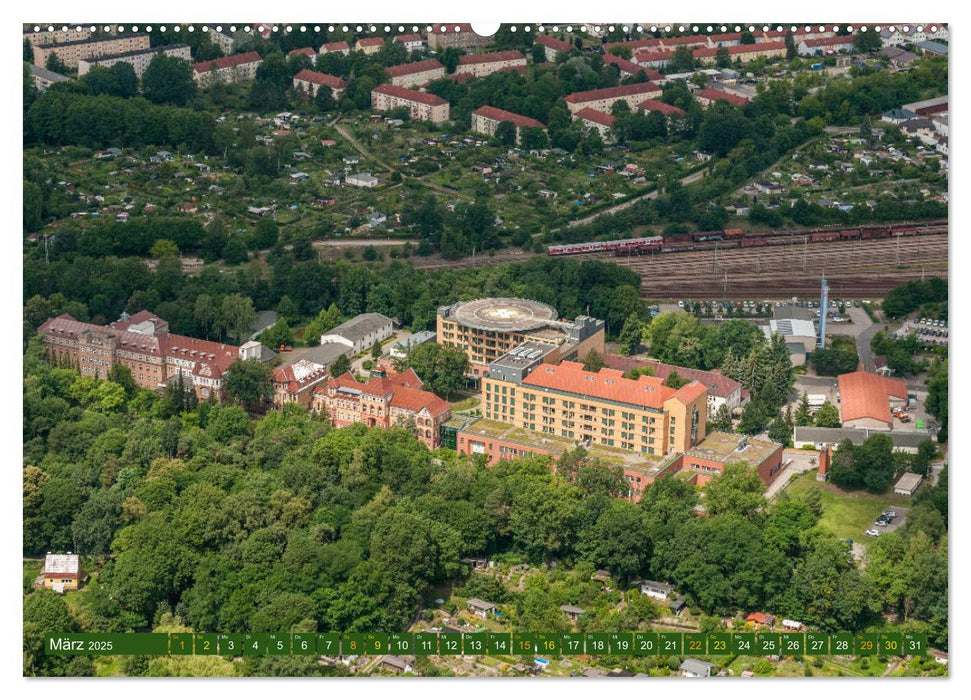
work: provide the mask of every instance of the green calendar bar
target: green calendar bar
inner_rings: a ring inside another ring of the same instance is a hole
[[[531,655],[536,653],[536,633],[513,632],[512,637],[512,643],[513,649],[512,653],[516,655]]]
[[[393,633],[389,635],[388,645],[390,653],[398,655],[413,655],[415,646],[414,635],[409,633]]]
[[[169,653],[172,655],[193,655],[193,635],[190,633],[173,633],[169,635]]]
[[[365,635],[365,647],[364,654],[375,655],[382,655],[388,653],[389,643],[389,635],[385,633],[369,633]]]
[[[104,634],[82,633],[66,633],[64,634],[49,634],[45,636],[45,652],[50,655],[167,655],[169,651],[169,635],[162,633]]]
[[[811,656],[828,655],[830,652],[830,636],[823,633],[810,632],[806,634],[806,654]]]
[[[732,647],[731,640],[732,635],[727,633],[709,633],[707,638],[708,648],[708,653],[712,655],[727,655],[731,654]]]
[[[546,655],[560,655],[562,646],[562,635],[555,633],[537,633],[536,638],[536,648],[537,652]]]
[[[683,649],[684,653],[692,656],[707,655],[707,635],[699,633],[685,633],[683,636]]]
[[[584,635],[576,633],[570,633],[561,635],[561,653],[564,655],[582,655],[585,653],[584,640]]]
[[[417,633],[415,636],[415,655],[438,655],[438,635],[434,633]]]
[[[488,651],[488,641],[486,633],[481,632],[477,633],[463,633],[463,643],[465,655],[486,655]]]
[[[838,656],[851,656],[856,654],[856,650],[855,639],[853,635],[849,633],[838,633],[830,636],[830,654]]]
[[[926,655],[928,651],[926,635],[913,633],[905,633],[903,636],[903,653],[909,655]]]
[[[662,632],[658,634],[659,648],[659,653],[663,655],[682,655],[683,633]]]
[[[489,632],[487,635],[487,645],[488,653],[492,655],[508,655],[512,654],[512,638],[510,633],[495,633]]]
[[[292,653],[295,655],[312,655],[316,653],[316,634],[310,633],[294,633],[292,637]]]
[[[275,633],[268,634],[267,646],[269,655],[291,655],[291,640],[289,634]]]
[[[438,635],[439,651],[440,655],[458,656],[462,654],[462,633],[441,633]]]
[[[756,655],[756,635],[753,633],[740,633],[732,635],[731,645],[732,653],[738,655],[747,655],[749,656]]]
[[[805,654],[806,642],[806,638],[804,633],[794,633],[790,632],[781,634],[781,654],[788,656],[800,656]]]
[[[610,654],[618,656],[629,656],[633,655],[633,633],[610,633],[608,638]]]
[[[776,656],[780,655],[781,645],[780,634],[776,633],[757,633],[756,638],[756,654],[762,656]]]
[[[198,655],[216,655],[218,651],[218,635],[213,634],[198,633],[194,635],[194,653]]]
[[[316,645],[317,653],[327,656],[338,656],[341,652],[340,648],[341,634],[334,632],[329,633],[318,633],[316,636]]]
[[[878,650],[881,655],[890,656],[899,656],[903,654],[903,635],[900,633],[880,633],[878,636]]]
[[[217,638],[219,655],[228,656],[236,656],[242,653],[242,634],[233,634],[221,633]]]
[[[263,655],[267,654],[267,649],[269,642],[269,635],[264,633],[248,633],[243,635],[243,642],[242,647],[244,656]]]
[[[873,633],[860,633],[855,636],[856,647],[857,655],[862,656],[876,655],[878,652],[878,635]]]
[[[634,647],[633,656],[651,656],[659,654],[658,634],[654,633],[649,633],[635,632],[633,635],[633,643]]]
[[[357,656],[365,653],[366,645],[366,635],[359,633],[345,633],[341,638],[341,654],[344,656]]]
[[[586,653],[592,655],[609,655],[609,636],[605,633],[589,633],[585,635],[585,645]]]

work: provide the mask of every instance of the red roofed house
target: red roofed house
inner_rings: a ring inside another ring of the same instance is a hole
[[[505,51],[499,52],[469,55],[464,55],[459,58],[459,63],[455,72],[459,74],[469,74],[477,77],[481,77],[504,70],[514,69],[522,71],[526,66],[526,57],[517,51]]]
[[[342,78],[335,76],[314,71],[307,69],[303,69],[294,76],[293,81],[294,88],[299,88],[312,97],[316,96],[317,92],[321,86],[325,86],[331,89],[334,98],[338,100],[348,84]]]
[[[521,128],[531,128],[546,129],[542,123],[534,119],[486,105],[479,108],[472,112],[472,131],[490,136],[494,135],[499,124],[503,122],[510,122],[515,126],[516,144],[521,142]]]
[[[633,57],[633,61],[642,66],[647,66],[653,68],[666,68],[673,53],[673,51],[658,49],[637,52]]]
[[[412,87],[424,85],[433,80],[445,77],[446,68],[436,59],[432,58],[420,61],[396,65],[387,68],[391,84],[400,87]]]
[[[607,139],[615,119],[612,115],[589,107],[586,107],[573,113],[572,120],[581,120],[585,128],[597,130],[603,139]]]
[[[868,428],[887,431],[893,427],[893,411],[904,407],[908,401],[907,386],[903,381],[861,371],[838,376],[841,420],[844,428]]]
[[[42,572],[38,578],[40,582],[34,585],[59,593],[63,593],[67,590],[78,590],[81,577],[79,555],[68,552],[64,554],[55,554],[48,552],[46,555]]]
[[[638,104],[647,99],[654,99],[661,96],[663,90],[653,82],[646,82],[573,93],[566,96],[565,100],[571,114],[585,108],[590,108],[602,112],[609,113],[613,104],[618,101],[626,101],[633,111]]]
[[[656,360],[641,360],[620,355],[604,354],[605,366],[627,373],[636,368],[648,367],[656,378],[665,381],[671,373],[676,372],[684,379],[697,381],[705,385],[708,391],[708,407],[709,415],[713,414],[724,404],[730,411],[742,405],[742,387],[740,383],[724,375],[718,370],[707,371],[666,364]]]
[[[419,34],[404,34],[393,37],[393,41],[404,44],[405,48],[410,52],[424,49],[425,45],[425,39]]]
[[[603,56],[603,62],[607,64],[616,65],[622,76],[627,77],[634,76],[644,69],[645,73],[648,70],[638,64],[626,59],[624,59],[606,52]]]
[[[168,322],[145,310],[130,316],[124,313],[122,318],[106,326],[80,322],[67,314],[45,321],[37,331],[44,336],[48,359],[58,365],[76,369],[84,376],[105,379],[115,363],[129,367],[136,385],[157,391],[181,374],[186,384],[194,387],[199,399],[204,400],[212,396],[217,400],[222,399],[222,377],[233,361],[244,357],[243,348],[169,333]]]
[[[451,23],[447,24],[434,24],[431,31],[427,33],[427,40],[428,48],[433,51],[441,51],[448,48],[458,48],[465,49],[489,46],[492,42],[492,36],[480,36],[472,30],[471,24],[465,23]]]
[[[320,55],[331,53],[341,53],[346,56],[350,54],[350,45],[345,41],[333,42],[323,44],[319,51]]]
[[[335,427],[346,427],[360,422],[370,427],[387,428],[404,425],[413,426],[417,433],[417,437],[431,449],[439,447],[440,426],[451,417],[451,407],[449,403],[422,388],[423,384],[411,368],[404,372],[387,377],[373,377],[365,383],[358,382],[349,372],[315,387],[312,407],[315,412],[323,412]]]
[[[275,407],[279,408],[288,403],[293,403],[308,408],[312,402],[314,388],[329,377],[328,369],[321,365],[305,360],[300,360],[294,364],[282,367],[278,367],[273,370],[272,379],[274,394],[273,402]]]
[[[308,47],[301,48],[292,50],[287,54],[288,58],[297,55],[305,55],[312,59],[315,59],[317,54],[312,47]]]
[[[845,51],[853,50],[854,46],[854,35],[846,35],[844,36],[834,36],[826,38],[819,38],[805,39],[799,42],[797,51],[800,56],[810,56]]]
[[[233,83],[254,80],[257,69],[262,62],[260,54],[254,51],[243,53],[194,64],[194,78],[200,86],[205,87],[211,83],[214,76],[225,83]]]
[[[399,107],[408,107],[411,119],[441,123],[449,120],[449,102],[435,95],[393,85],[387,83],[378,86],[371,91],[371,99],[372,109],[379,111],[389,111]]]
[[[659,112],[668,117],[686,115],[685,111],[675,106],[652,99],[653,100],[647,100],[639,104],[638,107],[646,112]]]
[[[545,54],[545,60],[552,63],[556,61],[557,57],[560,53],[568,53],[575,47],[567,42],[548,35],[542,34],[535,38],[534,43],[543,46]]]
[[[362,51],[366,54],[373,54],[379,51],[386,40],[381,37],[364,37],[357,40],[355,44],[355,50]]]
[[[709,88],[697,91],[694,95],[701,106],[706,109],[718,101],[724,101],[736,107],[743,107],[749,103],[747,99],[720,90]]]

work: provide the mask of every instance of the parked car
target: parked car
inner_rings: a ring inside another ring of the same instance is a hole
[[[868,536],[874,537],[878,537],[880,534],[880,532],[874,529],[867,529],[864,534]]]

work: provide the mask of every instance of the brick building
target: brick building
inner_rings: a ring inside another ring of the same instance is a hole
[[[391,84],[395,86],[410,88],[424,85],[432,81],[445,77],[445,67],[436,59],[432,58],[420,61],[396,65],[387,68]]]
[[[862,371],[857,371],[838,376],[841,421],[844,428],[867,428],[881,430],[891,430],[894,423],[893,410],[904,408],[908,402],[908,390],[904,381]]]
[[[150,46],[148,34],[135,34],[120,36],[115,36],[110,35],[97,35],[93,38],[64,41],[46,44],[34,43],[33,48],[33,63],[38,66],[46,66],[47,59],[52,53],[56,54],[61,62],[69,68],[77,68],[80,60],[127,52],[148,50]]]
[[[609,114],[614,103],[618,101],[625,101],[630,106],[631,110],[635,110],[638,104],[648,99],[655,99],[661,97],[662,91],[658,85],[652,82],[644,82],[607,88],[578,92],[566,96],[565,100],[571,113],[575,113],[584,108],[588,108]]]
[[[272,376],[272,383],[274,391],[273,403],[278,409],[289,402],[305,407],[311,407],[314,388],[329,377],[328,367],[306,360],[301,360],[288,366],[274,368]]]
[[[582,361],[592,349],[603,355],[604,349],[604,322],[584,315],[572,321],[558,320],[556,311],[551,307],[538,301],[510,298],[486,298],[439,307],[436,322],[436,337],[440,344],[461,349],[469,357],[471,378],[476,379],[484,374],[492,362],[526,342],[537,343],[534,348],[549,362],[578,359]]]
[[[703,485],[724,472],[726,465],[735,463],[744,462],[755,468],[759,476],[766,485],[771,484],[782,470],[783,445],[765,440],[717,431],[707,436],[702,442],[691,449],[686,450],[679,463],[672,465],[672,472],[683,471],[691,474],[690,482]]]
[[[393,85],[387,83],[372,89],[371,96],[372,109],[379,111],[389,111],[399,107],[406,107],[409,111],[410,119],[442,123],[449,120],[449,102],[435,95]]]
[[[257,70],[263,61],[261,55],[253,50],[245,53],[198,63],[194,67],[194,77],[199,86],[206,87],[211,83],[214,75],[223,82],[229,84],[248,81],[255,79]]]
[[[191,60],[190,46],[183,44],[156,47],[148,50],[138,50],[115,54],[106,55],[95,58],[83,59],[78,62],[78,75],[82,76],[95,66],[108,68],[117,63],[129,63],[133,68],[136,75],[140,80],[149,65],[156,55],[162,54],[187,61]]]
[[[472,119],[471,123],[472,131],[493,137],[499,124],[505,122],[511,122],[515,128],[515,144],[519,144],[521,140],[521,129],[526,128],[535,128],[545,130],[545,126],[540,122],[534,119],[486,105],[479,108],[472,112]]]
[[[557,58],[560,54],[567,54],[574,48],[572,44],[548,35],[543,34],[536,37],[533,44],[538,44],[544,48],[545,58],[546,62],[555,62]]]
[[[730,411],[742,405],[742,387],[740,383],[726,376],[717,370],[708,371],[672,365],[655,360],[641,360],[620,355],[606,354],[604,358],[606,366],[626,373],[635,368],[649,368],[653,376],[665,382],[669,375],[675,372],[686,380],[696,380],[705,385],[708,391],[708,411],[711,416],[723,405]]]
[[[37,329],[44,339],[48,359],[55,364],[78,370],[83,376],[104,379],[116,363],[129,367],[136,385],[157,391],[181,374],[186,384],[195,388],[198,399],[205,400],[211,396],[218,400],[222,398],[222,377],[235,359],[247,359],[239,347],[169,333],[168,322],[144,310],[130,316],[125,314],[117,321],[105,326],[81,322],[66,314],[48,320]]]
[[[347,85],[346,81],[339,77],[307,69],[303,69],[294,76],[293,81],[293,86],[302,90],[311,97],[315,97],[321,86],[325,86],[331,90],[334,99],[339,99]]]
[[[499,71],[512,69],[525,70],[526,64],[526,57],[517,51],[505,51],[500,52],[466,55],[461,56],[455,72],[460,75],[467,74],[477,77],[482,77]]]
[[[458,48],[465,49],[485,47],[492,43],[492,36],[481,36],[472,31],[471,24],[463,23],[449,24],[434,25],[431,32],[427,33],[427,44],[429,49],[435,51],[442,51],[448,48]]]
[[[322,412],[334,426],[339,428],[361,423],[369,427],[386,428],[398,426],[413,426],[417,436],[430,449],[436,449],[439,445],[441,425],[451,418],[451,405],[430,392],[423,390],[423,383],[413,370],[409,369],[401,373],[383,377],[373,377],[363,384],[347,372],[314,388],[312,408],[315,412]]]
[[[737,60],[743,63],[760,58],[784,58],[786,54],[785,41],[776,41],[761,43],[728,46],[724,48],[733,62]],[[717,63],[718,47],[706,47],[693,51],[693,57],[704,65],[711,65]]]

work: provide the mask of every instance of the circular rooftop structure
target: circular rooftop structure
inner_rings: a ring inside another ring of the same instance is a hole
[[[454,308],[452,316],[457,322],[469,327],[482,330],[510,332],[523,332],[538,329],[556,320],[557,316],[555,309],[545,303],[517,298],[485,298],[457,304]]]

